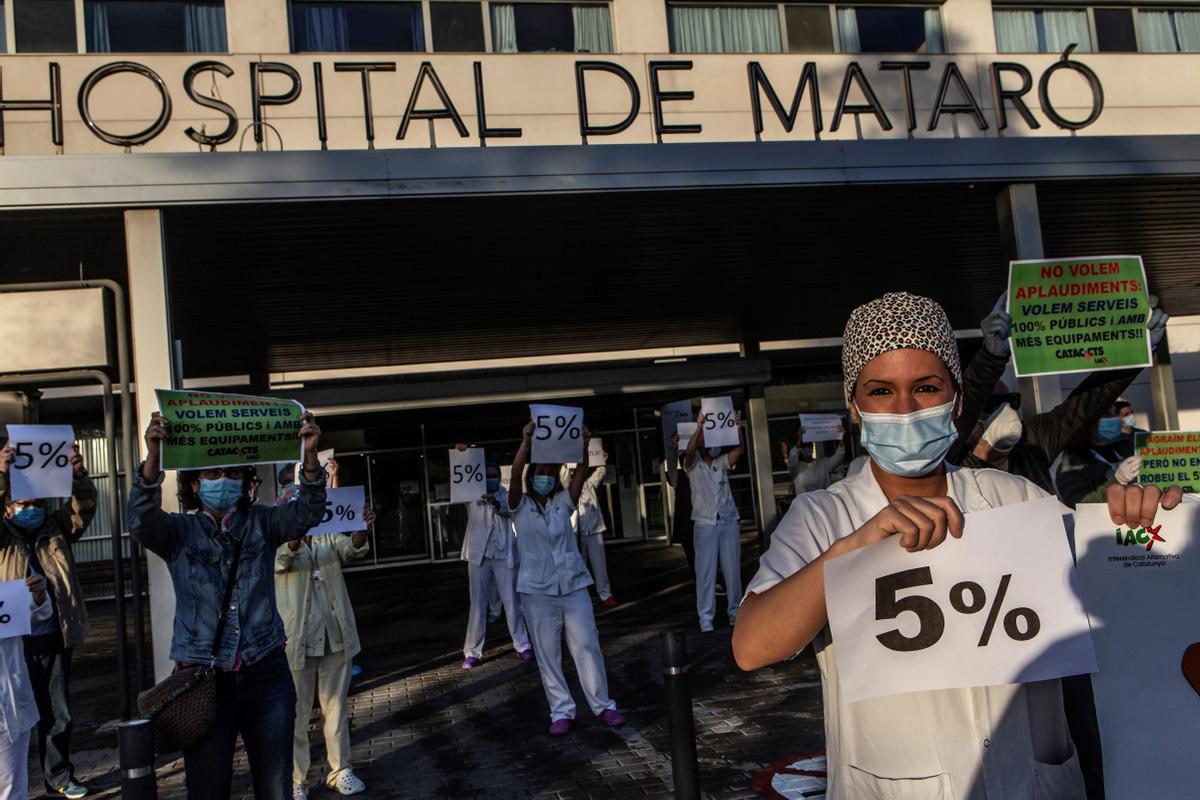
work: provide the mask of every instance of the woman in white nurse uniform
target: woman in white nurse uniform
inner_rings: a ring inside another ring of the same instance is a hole
[[[1064,800],[1084,797],[1083,781],[1068,733],[1058,681],[907,693],[847,703],[840,690],[836,645],[828,630],[824,586],[824,561],[897,534],[904,548],[915,553],[962,534],[963,514],[1045,496],[1043,490],[1023,478],[992,470],[955,469],[942,462],[955,437],[954,418],[960,411],[961,368],[953,331],[940,305],[926,298],[897,292],[855,309],[845,329],[842,359],[846,397],[870,462],[830,488],[797,497],[775,532],[744,600],[733,640],[734,655],[742,669],[755,669],[790,657],[812,642],[822,674],[829,778],[828,800],[992,800]],[[1132,485],[1109,497],[1113,521],[1150,524],[1159,505],[1168,509],[1179,503],[1182,493]]]

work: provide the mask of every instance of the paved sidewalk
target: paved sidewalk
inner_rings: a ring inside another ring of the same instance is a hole
[[[730,656],[730,628],[700,635],[695,624],[694,593],[681,551],[656,542],[609,546],[608,554],[618,607],[596,610],[611,692],[629,723],[616,731],[596,723],[579,693],[572,665],[566,667],[581,712],[575,732],[561,740],[547,737],[548,711],[535,665],[514,658],[502,623],[494,626],[483,665],[467,673],[459,667],[466,612],[465,569],[459,564],[353,575],[350,586],[365,646],[358,662],[365,671],[352,685],[352,741],[356,770],[369,787],[366,796],[404,798],[671,798],[670,748],[663,702],[659,632],[675,628],[688,631],[702,789],[711,798],[752,798],[752,775],[765,764],[823,747],[820,687],[814,660],[807,654],[785,664],[750,674],[739,671]],[[98,696],[107,662],[84,647],[79,660],[76,712],[79,748],[78,772],[106,797],[118,796],[113,733],[96,731],[96,721],[112,715],[111,692]],[[160,798],[182,797],[182,763],[174,762],[158,768]],[[313,784],[326,767],[318,714],[310,726],[313,744]],[[245,759],[238,759],[235,797],[249,797]],[[757,549],[747,541],[744,571],[751,574],[756,563]],[[325,788],[313,788],[312,798],[337,797]]]

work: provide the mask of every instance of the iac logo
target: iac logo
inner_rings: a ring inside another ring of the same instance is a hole
[[[1130,546],[1145,545],[1145,549],[1150,553],[1156,541],[1165,543],[1166,540],[1158,534],[1163,524],[1150,528],[1141,527],[1127,529],[1117,528],[1115,532],[1117,545]]]

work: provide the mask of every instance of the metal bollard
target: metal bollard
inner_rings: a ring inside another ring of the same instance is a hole
[[[147,720],[134,720],[118,725],[119,766],[121,789],[121,795],[124,800],[157,800],[156,778],[154,768],[154,744],[151,723]]]
[[[664,668],[663,678],[670,739],[674,793],[676,800],[699,800],[700,792],[694,718],[691,693],[687,673],[686,639],[682,633],[673,631],[662,633],[662,644]]]

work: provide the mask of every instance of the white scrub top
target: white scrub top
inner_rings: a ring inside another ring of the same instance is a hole
[[[508,513],[508,492],[502,488],[493,493],[500,509],[487,500],[480,499],[467,504],[467,520],[461,553],[461,559],[479,566],[485,558],[503,559],[510,568],[515,565],[515,549],[511,523]]]
[[[606,475],[606,466],[601,466],[594,469],[585,481],[582,489],[578,506],[577,530],[580,535],[596,535],[606,531],[603,514],[600,508],[597,490]]]
[[[692,465],[687,471],[691,488],[692,506],[691,519],[695,522],[710,525],[716,525],[718,521],[738,520],[738,513],[730,491],[728,473],[731,468],[727,454],[723,454],[712,460],[711,464],[706,464],[701,454],[697,452]]]
[[[580,554],[571,518],[576,509],[568,490],[560,489],[541,507],[525,493],[512,513],[513,523],[520,541],[520,564],[517,581],[517,592],[558,596],[585,588],[594,582]]]
[[[1053,729],[1038,738],[1069,742],[1058,682],[915,692],[847,703],[841,695],[835,644],[826,626],[813,641],[822,678],[828,765],[828,800],[1072,800],[1085,797],[1082,777],[1075,754],[1060,763],[1044,763],[1064,754],[1035,753],[1030,716],[1052,720]],[[768,549],[746,593],[762,593],[816,559],[837,539],[853,532],[889,504],[871,469],[859,467],[831,488],[798,496],[774,532]],[[949,469],[949,494],[966,514],[1046,496],[1040,488],[1025,479],[991,469]]]

